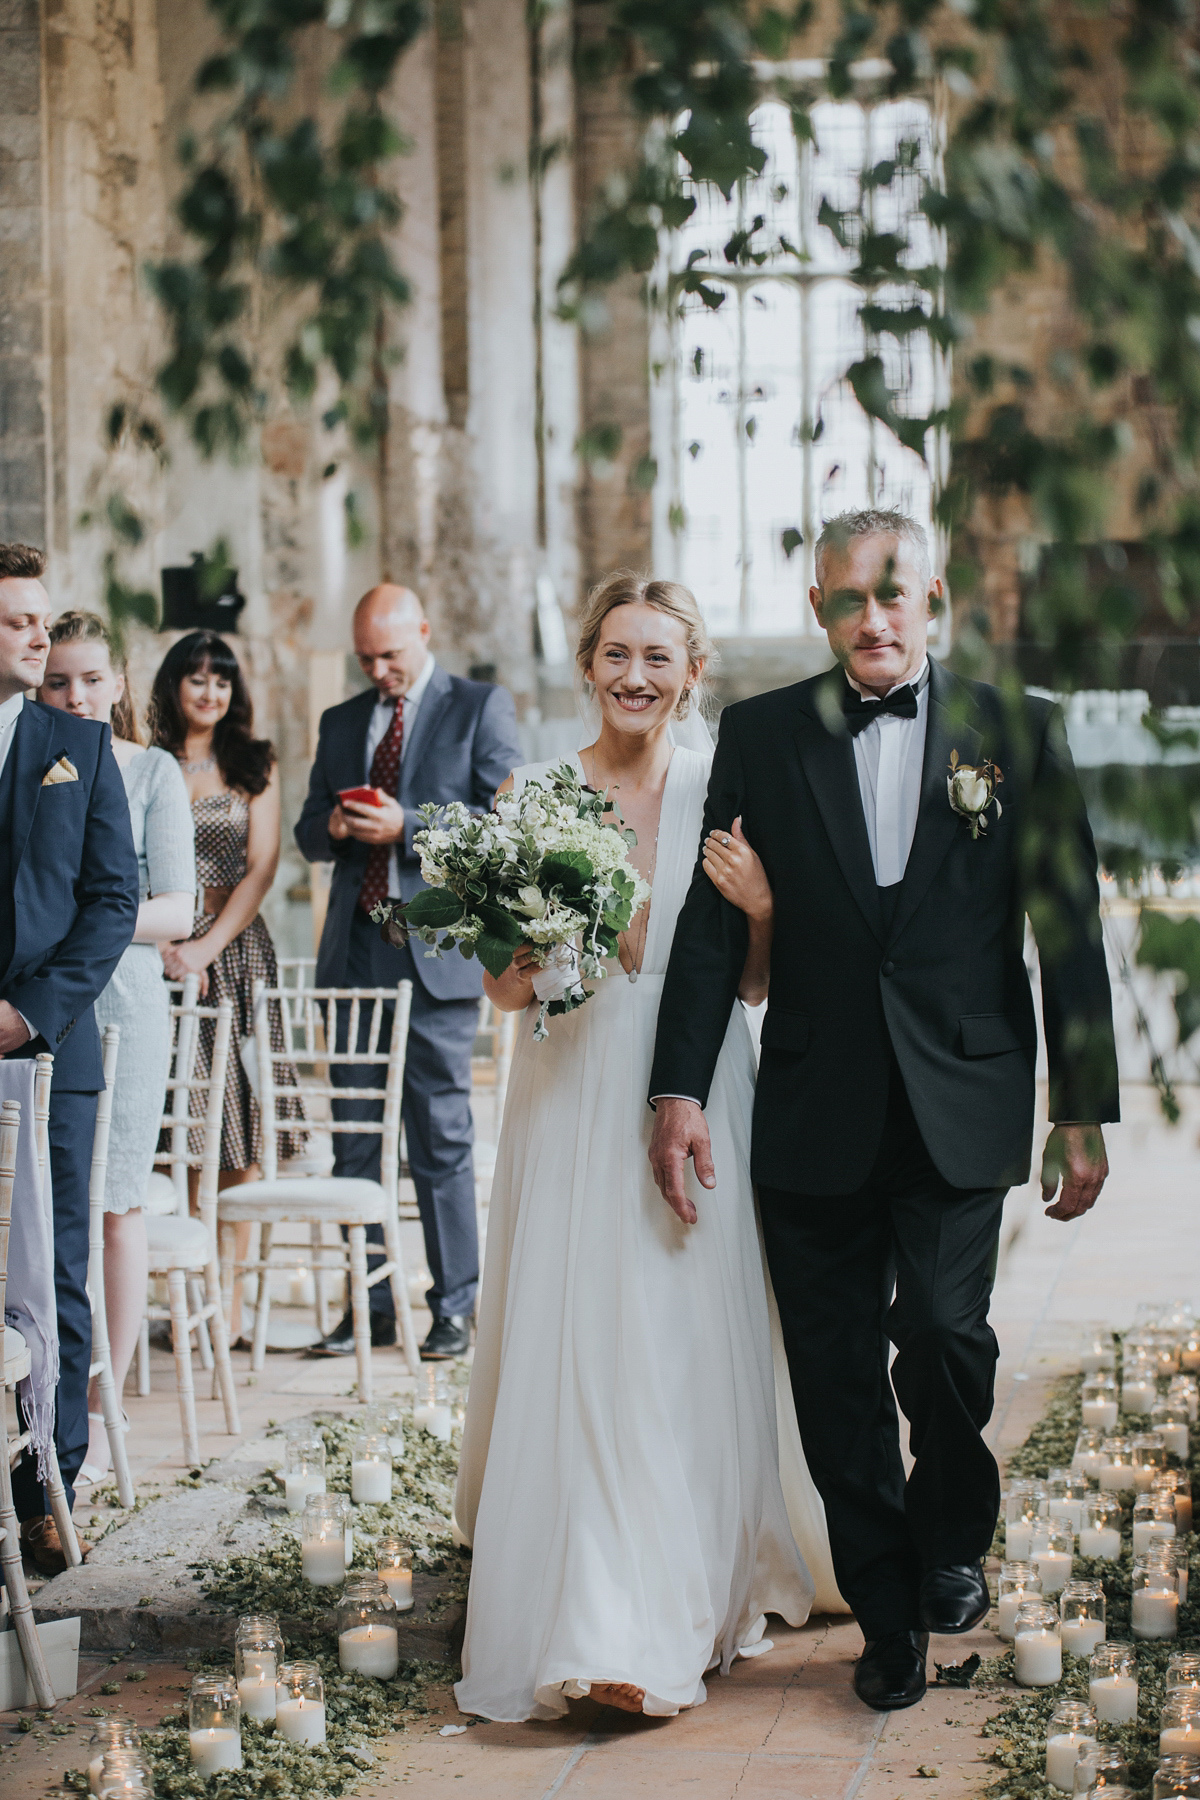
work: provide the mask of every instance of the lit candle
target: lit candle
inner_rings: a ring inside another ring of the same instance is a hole
[[[1159,1750],[1160,1756],[1175,1754],[1200,1755],[1200,1720],[1194,1726],[1174,1727],[1160,1731]]]
[[[1078,1617],[1062,1621],[1061,1636],[1064,1650],[1077,1657],[1089,1657],[1098,1644],[1106,1640],[1106,1626],[1102,1620],[1085,1617]]]
[[[1143,1639],[1162,1639],[1176,1637],[1179,1603],[1178,1592],[1153,1589],[1134,1589],[1132,1596],[1132,1628],[1134,1636]]]
[[[1008,1522],[1005,1528],[1005,1545],[1006,1557],[1011,1560],[1028,1560],[1030,1556],[1035,1523],[1033,1519],[1024,1518]]]
[[[424,1429],[439,1441],[448,1442],[451,1436],[452,1422],[452,1411],[449,1404],[438,1401],[429,1401],[414,1407],[414,1425],[419,1429]]]
[[[1121,1391],[1121,1403],[1124,1411],[1131,1414],[1139,1414],[1149,1412],[1157,1396],[1156,1385],[1152,1377],[1139,1374],[1123,1383]]]
[[[1113,1560],[1119,1557],[1121,1548],[1119,1528],[1113,1526],[1097,1527],[1085,1524],[1079,1535],[1079,1551],[1081,1556]]]
[[[1062,1644],[1058,1631],[1049,1629],[1019,1631],[1015,1639],[1015,1678],[1019,1685],[1039,1686],[1056,1684],[1062,1677]]]
[[[308,1700],[302,1696],[297,1698],[277,1698],[275,1705],[276,1730],[281,1736],[290,1741],[310,1746],[322,1745],[326,1740],[326,1710],[323,1702]]]
[[[1075,1765],[1080,1754],[1095,1747],[1096,1739],[1085,1733],[1074,1731],[1063,1731],[1047,1737],[1045,1776],[1050,1785],[1064,1792],[1073,1793]]]
[[[275,1688],[277,1668],[276,1656],[268,1653],[243,1653],[242,1674],[238,1681],[238,1689],[243,1715],[261,1721],[274,1719],[276,1710]]]
[[[309,1496],[315,1494],[324,1494],[326,1490],[324,1471],[313,1470],[301,1473],[286,1472],[284,1479],[286,1506],[289,1513],[301,1513]]]
[[[1134,1471],[1131,1464],[1105,1461],[1101,1465],[1099,1477],[1101,1489],[1109,1491],[1132,1491],[1134,1487]]]
[[[1115,1428],[1118,1420],[1119,1407],[1115,1399],[1093,1399],[1082,1402],[1082,1424],[1087,1427],[1111,1430]]]
[[[383,1679],[390,1679],[397,1673],[399,1661],[397,1629],[389,1625],[368,1624],[351,1628],[340,1633],[338,1639],[340,1667],[345,1671],[358,1673]]]
[[[389,1463],[377,1460],[353,1460],[351,1466],[351,1498],[357,1504],[376,1504],[388,1502],[392,1496],[392,1471]]]
[[[224,1769],[237,1770],[242,1768],[242,1748],[240,1732],[232,1728],[220,1727],[189,1731],[189,1743],[192,1762],[198,1773],[206,1777]]]
[[[345,1553],[345,1537],[344,1532],[335,1537],[307,1539],[302,1542],[302,1572],[305,1579],[315,1585],[336,1585],[343,1580],[349,1559]]]
[[[1101,1723],[1126,1724],[1136,1722],[1139,1690],[1136,1678],[1126,1673],[1091,1677],[1089,1684],[1089,1700]]]
[[[1174,1541],[1176,1533],[1174,1523],[1169,1520],[1152,1518],[1145,1520],[1139,1519],[1134,1521],[1132,1528],[1132,1550],[1134,1557],[1141,1558],[1153,1544]]]
[[[1002,1594],[998,1602],[998,1614],[997,1633],[1002,1639],[1012,1642],[1014,1635],[1016,1612],[1017,1608],[1027,1596],[1021,1589],[1010,1593]]]
[[[1060,1497],[1051,1499],[1049,1503],[1049,1517],[1053,1520],[1069,1525],[1072,1531],[1078,1533],[1082,1527],[1086,1501],[1081,1498]]]
[[[396,1606],[397,1611],[411,1610],[414,1603],[412,1573],[411,1569],[391,1569],[381,1566],[378,1572]]]
[[[1043,1549],[1035,1547],[1032,1558],[1042,1584],[1043,1595],[1050,1596],[1058,1594],[1070,1578],[1072,1569],[1072,1556],[1070,1552],[1058,1549]]]
[[[1164,1421],[1157,1424],[1155,1429],[1162,1435],[1167,1452],[1177,1455],[1185,1463],[1189,1455],[1190,1442],[1188,1424],[1181,1422]]]

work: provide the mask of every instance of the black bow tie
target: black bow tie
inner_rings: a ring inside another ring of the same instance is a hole
[[[881,714],[888,714],[911,719],[916,717],[918,710],[917,696],[912,684],[906,684],[894,690],[881,700],[865,700],[847,683],[844,690],[842,704],[846,724],[852,735],[856,735]]]

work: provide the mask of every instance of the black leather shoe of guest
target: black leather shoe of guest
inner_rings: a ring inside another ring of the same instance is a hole
[[[881,1711],[897,1710],[917,1704],[926,1694],[926,1667],[927,1635],[917,1631],[902,1631],[888,1634],[876,1640],[866,1642],[854,1672],[854,1688],[859,1698],[871,1708]]]
[[[919,1613],[922,1627],[932,1634],[953,1635],[970,1631],[986,1618],[992,1602],[980,1563],[944,1566],[930,1571],[922,1577],[919,1593]]]
[[[306,1349],[309,1356],[351,1356],[355,1354],[352,1314],[347,1313],[331,1333]],[[396,1329],[394,1320],[378,1314],[371,1313],[371,1344],[373,1348],[394,1346],[396,1342]]]
[[[450,1360],[465,1355],[470,1343],[470,1319],[465,1316],[449,1316],[434,1320],[432,1328],[420,1348],[421,1360]]]

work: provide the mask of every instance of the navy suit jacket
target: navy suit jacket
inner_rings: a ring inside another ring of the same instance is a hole
[[[104,1086],[99,1036],[92,1008],[133,937],[139,904],[139,876],[124,782],[112,751],[110,729],[26,699],[14,730],[10,826],[12,883],[0,897],[0,907],[12,909],[14,951],[8,967],[0,973],[0,995],[24,1016],[39,1035],[14,1054],[25,1057],[48,1050],[55,1055],[54,1090],[98,1093]],[[44,775],[64,755],[75,768],[79,779],[43,786]]]
[[[459,801],[480,812],[490,810],[496,789],[522,761],[512,695],[504,688],[456,677],[435,666],[405,745],[396,797],[406,812],[404,841],[396,846],[402,899],[408,900],[424,886],[411,839],[420,826],[416,810],[425,803]],[[340,790],[364,784],[366,739],[377,696],[374,687],[323,713],[308,795],[294,834],[299,848],[309,862],[334,862],[330,902],[318,953],[317,985],[345,986],[350,929],[368,857],[368,847],[352,839],[332,841],[326,828]],[[419,979],[432,997],[447,1000],[474,997],[482,992],[482,965],[453,951],[436,959],[414,938],[413,953]]]

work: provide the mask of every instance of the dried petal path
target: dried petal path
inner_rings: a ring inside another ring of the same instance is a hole
[[[977,1729],[994,1704],[973,1692],[938,1686],[912,1711],[879,1719],[858,1705],[850,1691],[850,1672],[861,1639],[852,1624],[818,1619],[801,1631],[774,1630],[775,1651],[710,1682],[708,1704],[672,1722],[631,1720],[582,1702],[563,1723],[501,1726],[464,1721],[447,1691],[437,1714],[385,1742],[362,1792],[403,1790],[415,1800],[458,1794],[488,1800],[621,1800],[637,1795],[696,1800],[954,1800],[980,1793],[996,1773]],[[1189,1283],[1200,1104],[1192,1103],[1177,1131],[1158,1122],[1152,1097],[1136,1091],[1127,1098],[1127,1123],[1111,1133],[1113,1175],[1100,1211],[1077,1228],[1046,1223],[1029,1190],[1011,1196],[994,1312],[1002,1352],[992,1439],[1000,1452],[1022,1440],[1040,1410],[1046,1383],[1069,1359],[1078,1322],[1100,1319],[1126,1324],[1138,1299],[1169,1299]],[[44,1800],[60,1795],[63,1770],[80,1765],[99,1691],[119,1683],[120,1698],[103,1700],[150,1724],[176,1708],[189,1679],[184,1668],[133,1656],[118,1662],[84,1658],[81,1693],[50,1721],[21,1734],[12,1715],[0,1719],[0,1789],[7,1800]],[[238,1362],[247,1436],[347,1393],[352,1376],[344,1367],[272,1356],[258,1386],[246,1389],[246,1358]],[[176,1424],[166,1356],[156,1366],[154,1397],[138,1404],[135,1464],[140,1485],[166,1490],[176,1477]],[[985,1631],[968,1638],[933,1642],[930,1661],[955,1662],[974,1649],[992,1653],[997,1641]],[[205,1458],[228,1454],[229,1444],[215,1429],[202,1440]]]

